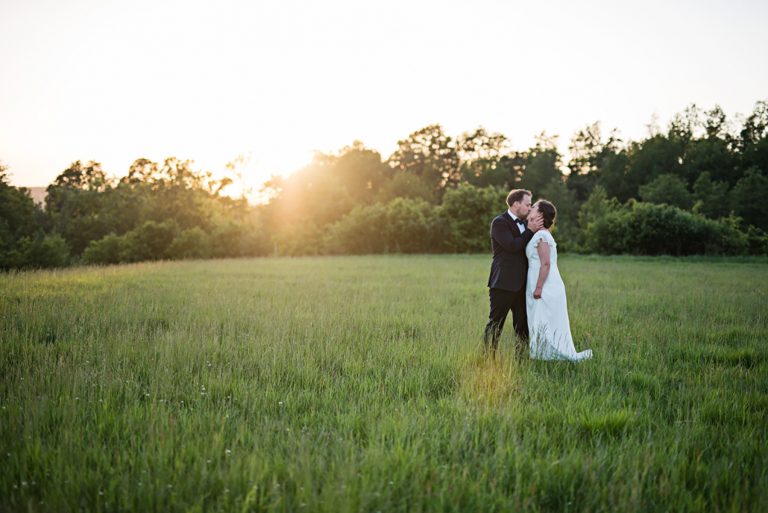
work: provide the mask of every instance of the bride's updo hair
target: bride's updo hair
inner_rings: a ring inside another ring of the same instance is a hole
[[[543,224],[546,229],[550,228],[554,223],[557,213],[555,206],[551,202],[542,199],[537,201],[538,210],[542,214]]]

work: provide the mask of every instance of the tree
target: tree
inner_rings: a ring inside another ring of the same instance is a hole
[[[497,133],[489,133],[481,127],[472,132],[466,132],[460,135],[457,140],[457,146],[460,162],[461,182],[483,187],[492,185],[510,188],[517,178],[511,167],[504,164],[513,153],[509,148],[508,140],[504,135]]]
[[[329,171],[337,181],[345,187],[355,202],[368,201],[374,196],[384,182],[391,174],[390,168],[383,162],[378,152],[367,148],[359,141],[354,141],[352,145],[344,148],[340,151],[338,157],[329,169]]]
[[[688,184],[693,184],[706,171],[714,180],[723,181],[732,186],[740,178],[741,174],[739,167],[738,155],[731,151],[728,142],[718,137],[708,137],[690,141],[686,149],[681,174]]]
[[[541,189],[540,193],[535,195],[535,200],[542,199],[546,199],[555,205],[557,212],[555,226],[558,242],[564,250],[571,249],[578,239],[578,226],[577,222],[578,206],[575,193],[569,189],[562,178],[554,178]]]
[[[614,198],[609,198],[605,188],[599,185],[596,185],[587,200],[580,206],[577,217],[579,229],[579,245],[582,250],[594,251],[596,247],[596,243],[593,236],[590,241],[590,226],[602,219],[611,212],[621,209],[620,203]]]
[[[746,171],[745,175],[736,184],[730,194],[730,204],[736,214],[741,217],[747,223],[755,226],[763,230],[768,230],[768,176],[755,166]]]
[[[768,137],[768,100],[764,100],[756,102],[752,113],[746,120],[740,133],[740,143],[743,149],[750,145],[756,144]]]
[[[265,209],[268,228],[274,235],[284,231],[294,233],[300,224],[306,225],[310,222],[317,227],[335,222],[355,207],[355,200],[345,185],[334,174],[333,168],[338,158],[338,156],[316,153],[311,163],[288,177],[274,180],[270,184],[273,188],[273,197]],[[286,239],[280,247],[288,247],[291,237],[280,235],[281,240]]]
[[[561,159],[555,145],[555,139],[548,137],[543,133],[538,136],[536,145],[528,151],[521,180],[518,186],[532,191],[536,197],[545,186],[555,179],[562,179],[562,174],[560,170]]]
[[[602,140],[600,122],[595,122],[582,129],[577,131],[571,139],[568,149],[570,154],[570,160],[568,165],[571,174],[577,174],[584,175],[597,172],[599,170],[600,158],[604,146]]]
[[[637,197],[639,187],[652,181],[662,174],[671,174],[682,176],[682,167],[684,146],[683,137],[669,138],[660,134],[639,143],[632,143],[628,150],[628,160],[626,170],[622,180],[621,187],[616,196],[622,201]]]
[[[701,110],[694,104],[690,104],[682,113],[675,114],[669,124],[667,138],[679,142],[684,146],[693,138],[699,136],[703,127]]]
[[[620,151],[621,140],[616,129],[612,130],[607,140],[603,141],[599,122],[596,122],[576,132],[572,138],[569,146],[570,160],[568,164],[570,172],[567,178],[567,187],[574,192],[578,200],[583,201],[588,197],[592,190],[600,181],[606,159]]]
[[[380,202],[387,203],[399,197],[405,198],[420,199],[431,203],[435,203],[437,199],[434,189],[426,180],[416,175],[405,172],[396,172],[394,176],[382,184],[375,199]]]
[[[85,163],[76,161],[56,177],[53,183],[47,188],[46,203],[46,212],[51,228],[65,239],[75,256],[79,256],[91,240],[99,240],[111,231],[108,220],[102,214],[105,203],[106,193],[110,188],[110,184],[99,163],[92,161]]]
[[[454,187],[460,182],[460,160],[458,152],[452,138],[445,134],[442,127],[436,124],[428,126],[410,134],[407,138],[398,142],[398,149],[388,158],[388,163],[393,169],[417,175],[432,185],[435,190],[440,194],[445,188]]]
[[[715,219],[726,216],[732,210],[732,206],[728,203],[729,191],[729,185],[725,182],[717,181],[713,181],[709,172],[706,171],[701,173],[694,184],[693,188],[695,204],[693,210],[711,218]]]
[[[145,158],[139,158],[134,161],[129,168],[127,175],[120,180],[120,183],[135,185],[136,184],[159,184],[161,181],[161,177],[159,173],[159,167],[157,163]]]
[[[691,194],[688,190],[685,183],[679,176],[671,174],[664,174],[659,176],[649,183],[640,187],[639,194],[643,201],[658,204],[665,204],[677,207],[683,209],[689,209],[693,203],[693,198]]]
[[[704,127],[707,138],[716,138],[724,140],[730,143],[732,138],[730,132],[729,124],[725,113],[719,105],[715,105],[713,108],[705,113],[706,118],[704,122]]]
[[[57,176],[52,185],[54,187],[76,190],[102,192],[110,186],[109,180],[103,170],[100,163],[93,161],[89,161],[84,163],[78,160]]]
[[[27,189],[14,187],[9,182],[6,167],[0,164],[0,269],[6,269],[23,264],[24,256],[18,252],[18,243],[23,237],[34,238],[36,233],[41,232],[40,223],[42,213],[29,195]]]
[[[626,199],[632,198],[636,191],[635,186],[629,183],[626,178],[630,160],[629,154],[629,150],[625,149],[616,153],[608,154],[601,160],[600,169],[596,185],[603,188],[608,197]]]
[[[439,208],[439,215],[442,220],[442,224],[447,227],[448,233],[446,244],[449,250],[457,252],[484,252],[489,250],[489,229],[491,220],[500,213],[504,211],[507,189],[492,187],[481,188],[470,185],[463,185],[457,189],[446,191],[442,204]]]
[[[752,113],[747,119],[739,135],[739,141],[738,145],[741,155],[741,168],[745,170],[752,167],[756,167],[764,172],[768,172],[768,100],[757,102]]]

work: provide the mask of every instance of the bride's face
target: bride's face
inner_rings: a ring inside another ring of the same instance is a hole
[[[528,220],[531,221],[541,216],[541,214],[538,207],[538,203],[534,204],[530,211],[528,216]]]

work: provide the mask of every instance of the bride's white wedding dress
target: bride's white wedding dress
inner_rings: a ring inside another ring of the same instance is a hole
[[[558,269],[556,242],[548,230],[539,230],[526,246],[526,253],[529,263],[526,291],[527,318],[530,336],[530,355],[532,359],[580,361],[593,357],[591,349],[577,352],[574,346],[569,323],[565,287]],[[539,275],[541,263],[537,249],[539,244],[550,244],[550,271],[543,285],[541,299],[534,299],[533,295]]]

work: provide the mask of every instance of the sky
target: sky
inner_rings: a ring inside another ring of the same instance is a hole
[[[272,174],[288,174],[310,161],[314,151],[336,152],[358,139],[387,158],[407,135],[429,124],[440,123],[452,137],[480,126],[508,136],[514,149],[527,149],[541,130],[558,137],[563,152],[575,130],[600,120],[605,134],[615,126],[626,139],[642,139],[653,116],[663,128],[671,117],[693,102],[706,110],[718,103],[730,117],[751,112],[756,101],[768,99],[768,2],[750,0],[648,1],[385,0],[264,1],[70,0],[0,0],[0,162],[9,168],[11,183],[21,186],[46,186],[74,160],[97,160],[111,177],[124,177],[132,161],[141,157],[161,162],[169,156],[193,160],[197,169],[211,170],[217,177],[238,154],[248,157],[242,170],[247,186],[257,186]]]

